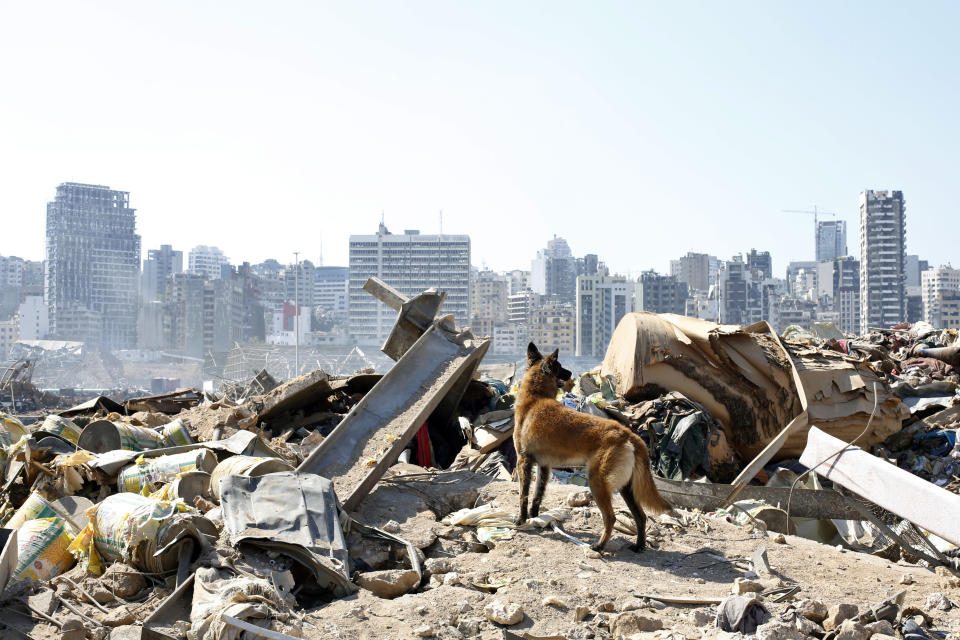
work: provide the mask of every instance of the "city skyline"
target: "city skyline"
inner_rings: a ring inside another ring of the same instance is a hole
[[[294,251],[323,264],[346,264],[349,233],[375,227],[385,211],[388,227],[438,233],[442,208],[444,232],[471,232],[476,265],[503,270],[525,263],[528,249],[554,233],[565,236],[576,255],[603,254],[612,271],[637,276],[646,269],[668,272],[668,261],[688,250],[726,257],[753,246],[773,253],[778,274],[788,262],[813,258],[809,219],[781,210],[813,208],[837,212],[850,230],[849,247],[856,247],[857,193],[870,189],[902,190],[910,199],[909,253],[922,253],[933,265],[958,261],[940,222],[955,215],[952,150],[959,132],[953,121],[960,89],[942,78],[955,46],[950,29],[960,8],[944,2],[908,8],[886,3],[809,6],[748,4],[729,6],[607,5],[605,10],[551,6],[546,26],[539,6],[509,7],[510,20],[496,7],[432,5],[422,13],[382,3],[373,10],[289,3],[287,11],[264,13],[241,5],[229,14],[179,3],[152,8],[94,3],[81,8],[64,2],[53,22],[44,8],[20,4],[0,29],[0,52],[25,63],[4,70],[9,99],[0,104],[1,169],[9,185],[0,195],[0,215],[10,222],[0,240],[0,254],[41,258],[42,209],[51,185],[66,181],[106,184],[132,193],[144,246],[214,244],[230,256],[290,259]],[[106,100],[89,68],[120,79],[121,100]],[[876,35],[895,31],[894,41]]]

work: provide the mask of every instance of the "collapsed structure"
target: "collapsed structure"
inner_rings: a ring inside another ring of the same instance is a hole
[[[398,313],[382,351],[397,362],[385,375],[367,371],[337,378],[319,370],[281,383],[264,371],[215,395],[188,390],[121,401],[102,397],[56,414],[3,417],[0,588],[13,616],[0,626],[27,637],[176,639],[397,636],[515,638],[699,637],[703,631],[757,633],[757,637],[879,637],[951,624],[960,531],[957,429],[958,335],[921,324],[830,341],[794,329],[779,337],[764,323],[743,328],[670,315],[630,313],[619,323],[600,369],[583,374],[557,399],[570,408],[620,420],[648,441],[659,489],[680,511],[648,525],[652,551],[636,556],[617,543],[606,557],[592,552],[581,538],[598,534],[582,470],[557,470],[547,492],[545,511],[518,530],[514,525],[513,366],[481,366],[490,342],[456,326],[452,316],[437,316],[446,294],[432,289],[410,298],[372,277],[363,288]],[[874,555],[914,568],[900,583],[940,589],[917,609],[914,593],[873,593],[863,581],[830,591],[806,566],[815,554],[886,582],[897,569],[869,567]],[[864,608],[824,601],[855,593]],[[733,583],[733,595],[717,597],[716,582]],[[618,525],[631,534],[629,518]]]

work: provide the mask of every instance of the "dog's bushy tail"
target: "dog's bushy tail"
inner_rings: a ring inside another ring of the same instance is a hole
[[[634,443],[635,457],[634,468],[631,480],[631,490],[636,501],[646,512],[656,514],[672,512],[673,508],[659,493],[654,482],[650,468],[648,450],[645,444],[639,437],[635,437]]]

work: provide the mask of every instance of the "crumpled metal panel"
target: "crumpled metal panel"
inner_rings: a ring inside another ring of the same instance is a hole
[[[344,595],[354,589],[348,578],[348,552],[339,516],[339,506],[333,485],[329,480],[318,475],[293,471],[274,473],[259,477],[232,475],[221,480],[221,504],[225,527],[234,546],[245,543],[286,553],[313,571],[319,585],[330,589],[338,595]]]

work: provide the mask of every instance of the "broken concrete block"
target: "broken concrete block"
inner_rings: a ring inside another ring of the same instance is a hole
[[[591,492],[587,490],[579,490],[581,491],[576,491],[569,494],[566,499],[566,504],[571,507],[576,507],[588,505],[592,498]]]
[[[138,625],[124,625],[111,629],[109,636],[109,640],[141,640],[142,634],[142,626]]]
[[[731,589],[731,593],[735,595],[743,595],[749,593],[758,593],[764,590],[764,586],[757,582],[743,578],[736,578]]]
[[[702,627],[712,625],[715,619],[715,615],[708,611],[702,609],[694,610],[690,616],[691,621],[695,626]]]
[[[818,600],[808,599],[802,599],[797,605],[797,610],[800,615],[821,625],[829,613],[827,606]]]
[[[644,607],[644,602],[635,597],[630,597],[620,600],[616,608],[620,612],[634,611]]]
[[[942,592],[933,592],[928,595],[925,602],[924,609],[929,610],[949,611],[952,607],[952,603]]]
[[[28,597],[28,602],[31,607],[48,615],[52,614],[56,608],[58,603],[53,590],[46,590]]]
[[[68,618],[63,623],[61,629],[61,640],[85,640],[86,636],[86,631],[80,618]]]
[[[878,634],[883,634],[896,637],[896,632],[892,624],[886,620],[881,620],[881,621],[870,623],[863,626],[872,634],[871,638],[877,637]]]
[[[421,625],[414,630],[414,633],[419,637],[435,637],[437,634],[436,630],[432,627],[428,625]]]
[[[101,617],[100,621],[106,626],[111,627],[118,627],[128,625],[132,625],[136,620],[132,612],[126,606],[121,606],[111,610],[108,614]]]
[[[544,606],[552,606],[563,609],[567,609],[570,607],[567,603],[556,596],[551,595],[546,597],[541,601]]]
[[[383,570],[364,573],[360,573],[357,578],[357,585],[372,592],[379,597],[389,599],[395,598],[407,592],[416,585],[419,580],[418,574],[412,570]]]
[[[484,607],[483,612],[487,619],[495,623],[507,626],[519,623],[523,618],[523,608],[518,604],[501,600],[495,600]]]
[[[825,632],[821,625],[801,615],[797,615],[794,620],[794,625],[797,630],[807,636],[811,636],[822,637],[825,633]]]
[[[575,622],[580,622],[584,620],[590,612],[589,608],[585,606],[580,605],[575,608],[573,617]]]
[[[451,560],[447,558],[429,558],[424,564],[424,570],[426,574],[431,575],[444,574],[453,571],[453,566]]]
[[[633,612],[625,612],[612,617],[610,623],[610,631],[613,636],[627,636],[638,633],[656,631],[663,628],[663,623],[660,619],[639,615]]]
[[[867,629],[854,619],[849,619],[842,622],[836,635],[834,640],[868,640],[871,635]]]
[[[859,610],[857,605],[853,604],[842,603],[829,607],[827,616],[822,623],[825,630],[830,631],[839,628],[844,621],[857,617]]]
[[[775,620],[759,626],[756,630],[756,640],[807,640],[807,636],[790,624],[779,620]]]
[[[960,589],[960,579],[952,574],[946,567],[938,566],[935,570],[939,583],[941,589],[945,591],[956,589]]]

